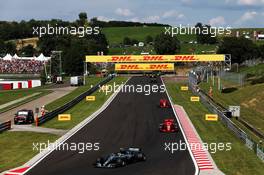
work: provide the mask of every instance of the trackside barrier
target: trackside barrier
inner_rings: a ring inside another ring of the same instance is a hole
[[[200,97],[200,100],[202,104],[208,108],[208,110],[218,115],[221,122],[235,134],[245,145],[245,146],[251,150],[253,150],[260,159],[264,162],[264,150],[262,147],[262,146],[255,142],[247,135],[245,131],[244,131],[240,128],[234,123],[233,123],[231,119],[226,116],[223,110],[223,107],[219,105],[212,99],[203,91],[198,88],[197,77],[192,73],[190,73],[189,76],[189,89],[196,95]]]
[[[100,82],[91,88],[87,91],[83,93],[77,97],[73,99],[73,100],[54,110],[48,113],[47,113],[43,116],[39,117],[36,121],[37,122],[36,125],[38,126],[55,117],[64,112],[68,110],[77,104],[88,96],[90,95],[98,89],[103,85],[112,80],[114,76],[109,76],[109,77]]]
[[[0,133],[4,131],[12,129],[11,128],[11,120],[0,124]]]

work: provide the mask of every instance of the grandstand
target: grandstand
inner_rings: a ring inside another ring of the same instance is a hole
[[[15,54],[16,55],[12,56],[9,54],[8,53],[5,57],[1,58],[0,59],[0,74],[40,74],[44,67],[43,65],[49,60],[50,60],[50,57],[46,57],[42,54],[41,54],[37,57],[20,57]]]

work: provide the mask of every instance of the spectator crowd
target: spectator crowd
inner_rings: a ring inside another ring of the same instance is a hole
[[[0,73],[21,74],[19,73],[30,74],[40,74],[44,67],[44,63],[43,61],[31,60],[14,59],[12,60],[4,60],[0,59]]]

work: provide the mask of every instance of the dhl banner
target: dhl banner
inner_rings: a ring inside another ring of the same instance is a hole
[[[115,66],[115,70],[118,71],[152,71],[156,70],[161,71],[174,71],[174,64],[172,63],[164,63],[148,64],[144,63],[140,64],[124,64],[116,63]]]
[[[86,56],[86,62],[96,63],[105,62],[124,62],[122,63],[143,62],[147,63],[150,62],[197,62],[216,61],[225,61],[225,55],[216,54],[214,55],[118,55],[98,56],[91,56],[93,55]]]

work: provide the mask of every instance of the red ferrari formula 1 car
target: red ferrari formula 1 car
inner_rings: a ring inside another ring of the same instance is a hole
[[[160,108],[169,108],[170,107],[170,103],[169,102],[167,99],[160,99]]]
[[[174,119],[165,119],[162,124],[161,123],[159,128],[160,132],[177,132],[178,130],[177,124],[174,122]]]

